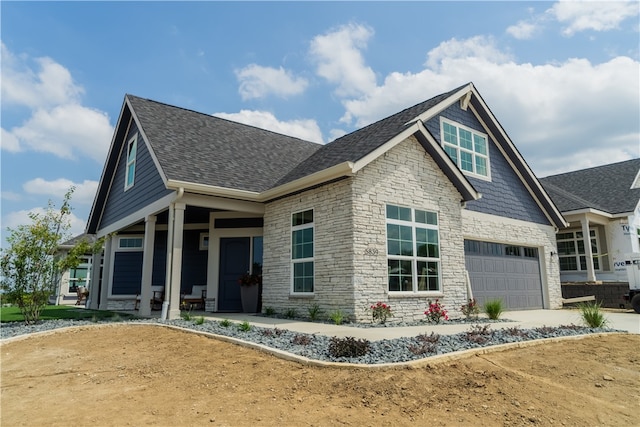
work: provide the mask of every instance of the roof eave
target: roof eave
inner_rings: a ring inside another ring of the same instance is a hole
[[[259,200],[264,202],[278,198],[312,187],[340,178],[347,176],[351,176],[355,173],[354,168],[354,162],[346,161],[336,165],[284,184],[262,192],[259,196]]]
[[[466,178],[462,173],[441,148],[425,127],[421,120],[417,120],[394,137],[356,162],[353,169],[355,173],[393,148],[397,145],[411,136],[415,136],[418,141],[434,160],[460,193],[464,201],[468,201],[480,199],[481,195]]]
[[[579,209],[568,211],[563,211],[563,215],[567,216],[572,215],[589,214],[593,214],[601,216],[612,219],[619,218],[625,218],[634,215],[634,211],[615,213],[611,213],[596,209],[592,208],[582,208],[584,209]]]
[[[558,228],[565,228],[569,225],[562,214],[526,162],[500,124],[473,85],[471,85],[471,90],[474,95],[469,105],[469,107],[476,116],[485,127],[496,144],[498,144],[506,158],[516,173],[520,176],[521,180],[544,213],[550,222]],[[488,127],[489,123],[486,123],[478,110],[480,109],[484,112],[496,131],[495,133]]]
[[[176,190],[182,189],[187,192],[207,195],[211,195],[250,201],[260,201],[259,199],[260,193],[249,191],[210,185],[170,179],[167,182],[167,189]]]
[[[181,188],[187,192],[230,198],[255,202],[264,202],[288,195],[294,193],[331,181],[335,179],[353,175],[353,162],[344,162],[337,165],[279,186],[267,190],[262,192],[257,192],[209,185],[176,180],[167,180],[167,188],[177,190]]]

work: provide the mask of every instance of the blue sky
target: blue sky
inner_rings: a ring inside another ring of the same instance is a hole
[[[2,53],[1,74],[1,223],[4,242],[6,227],[28,222],[27,212],[44,208],[50,199],[58,206],[66,190],[74,184],[72,235],[83,232],[112,135],[126,93],[235,120],[317,142],[323,143],[472,80],[535,173],[542,176],[640,157],[640,19],[640,2],[131,2],[4,2],[0,4]]]

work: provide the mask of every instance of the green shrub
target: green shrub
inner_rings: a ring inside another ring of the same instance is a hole
[[[229,319],[222,319],[224,320],[220,321],[220,326],[225,327],[225,328],[231,326],[231,322],[232,323]]]
[[[308,307],[308,312],[309,318],[311,321],[315,321],[319,319],[323,311],[317,303],[314,303]]]
[[[192,316],[189,310],[185,312],[181,312],[181,318],[186,321],[192,320]]]
[[[292,319],[297,317],[297,310],[294,308],[288,308],[284,314],[285,318]]]
[[[264,314],[268,316],[272,316],[276,314],[276,310],[272,307],[266,307],[264,313]]]
[[[202,316],[196,318],[194,324],[196,325],[200,325],[204,324],[205,320],[206,319]]]
[[[336,310],[332,312],[331,312],[329,316],[330,320],[332,320],[336,325],[340,325],[345,321],[345,317],[344,313],[340,310]]]
[[[605,317],[601,310],[601,304],[597,303],[583,303],[578,306],[580,311],[581,317],[584,323],[588,326],[592,328],[602,328],[608,326],[608,321]]]
[[[331,356],[335,358],[347,357],[349,358],[365,356],[370,350],[370,342],[365,339],[356,339],[352,337],[348,337],[342,338],[332,337],[328,349]]]
[[[247,332],[251,330],[251,326],[248,321],[244,321],[238,325],[239,330],[245,332]]]
[[[483,307],[483,310],[491,320],[498,320],[503,312],[503,304],[502,299],[497,299],[486,301]]]

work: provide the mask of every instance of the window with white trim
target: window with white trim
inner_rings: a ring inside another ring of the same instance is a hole
[[[585,248],[582,231],[568,231],[556,234],[560,271],[587,271]],[[596,231],[595,229],[589,229],[594,268],[596,270],[600,270],[599,259],[599,246]]]
[[[118,250],[138,250],[143,248],[143,237],[135,237],[120,237],[118,241]]]
[[[484,179],[490,179],[490,173],[488,147],[488,139],[487,135],[457,123],[441,118],[441,134],[442,144],[445,151],[456,165],[465,173]]]
[[[292,289],[293,293],[314,293],[314,212],[312,209],[292,214],[292,241],[291,257],[292,267]]]
[[[82,286],[87,286],[88,284],[90,265],[90,258],[83,256],[80,259],[80,264],[77,266],[69,270],[69,280],[68,293],[76,293],[78,288]]]
[[[437,212],[433,212],[392,205],[386,205],[387,242],[388,276],[388,286],[389,292],[441,292],[439,232]]]
[[[125,185],[125,190],[126,190],[134,185],[135,177],[136,158],[137,146],[137,133],[128,141],[127,148],[126,168]]]

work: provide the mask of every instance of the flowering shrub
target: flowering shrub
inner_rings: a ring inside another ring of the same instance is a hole
[[[244,274],[238,278],[238,282],[241,286],[245,286],[256,285],[261,284],[262,280],[262,276],[257,274],[252,274],[246,273]]]
[[[370,306],[370,310],[372,314],[372,318],[374,322],[378,322],[384,324],[388,318],[392,317],[393,315],[391,311],[391,306],[382,302],[378,302]]]
[[[467,304],[463,304],[460,309],[467,319],[471,319],[472,318],[477,319],[479,315],[480,311],[480,308],[475,299],[474,297],[473,299],[469,299]]]
[[[439,324],[443,320],[449,320],[447,312],[441,304],[440,304],[438,299],[436,299],[435,302],[428,301],[429,305],[427,310],[423,313],[427,316],[427,321]]]

